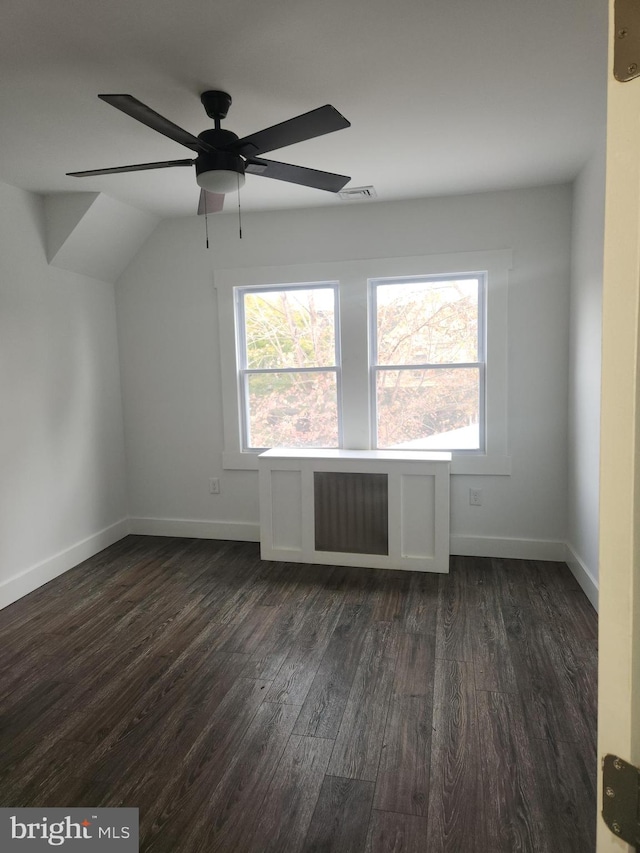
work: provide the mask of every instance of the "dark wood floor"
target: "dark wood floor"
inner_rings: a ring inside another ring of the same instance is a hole
[[[449,576],[261,562],[257,544],[130,536],[0,613],[0,806],[136,806],[140,808],[141,850],[156,853],[297,853],[390,853],[588,853],[595,849],[596,616],[564,564],[453,557]]]

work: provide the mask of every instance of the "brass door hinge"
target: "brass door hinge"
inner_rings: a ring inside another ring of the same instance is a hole
[[[626,82],[640,75],[640,0],[615,0],[614,13],[615,38],[614,53],[614,66],[613,70],[615,79],[621,82]]]
[[[602,761],[603,777],[603,801],[602,816],[606,824],[615,835],[640,850],[640,770],[617,756],[608,754]]]

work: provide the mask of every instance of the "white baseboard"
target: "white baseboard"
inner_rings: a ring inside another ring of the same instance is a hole
[[[258,523],[244,522],[135,517],[129,519],[129,532],[133,534],[244,541],[260,541],[260,527]],[[566,555],[565,543],[560,541],[532,540],[485,537],[451,536],[451,554],[470,556],[495,557],[518,559],[532,559],[564,562]]]
[[[546,540],[535,540],[508,538],[451,535],[450,540],[450,553],[454,555],[534,560],[553,561],[565,562],[566,554],[565,543],[560,541]]]
[[[260,541],[260,527],[258,523],[180,519],[152,518],[135,518],[129,518],[129,532],[133,534],[181,537],[207,539],[218,539],[240,541]]]
[[[256,542],[260,540],[260,527],[258,523],[242,522],[152,518],[123,519],[23,572],[0,583],[0,610],[130,534]],[[566,562],[594,608],[598,610],[598,582],[569,543],[549,540],[534,540],[453,535],[450,539],[451,554],[455,555]]]
[[[114,524],[27,569],[19,574],[0,582],[0,610],[14,602],[123,538],[129,533],[129,524],[128,519],[122,519]]]
[[[593,574],[578,556],[571,544],[567,542],[565,545],[565,561],[587,597],[596,611],[598,613],[599,603],[599,586],[598,581]]]
[[[158,518],[129,518],[129,532],[133,534],[244,541],[260,541],[260,527],[258,523],[243,522]],[[555,561],[565,561],[565,546],[564,542],[481,537],[451,536],[451,554],[522,559],[533,559]]]

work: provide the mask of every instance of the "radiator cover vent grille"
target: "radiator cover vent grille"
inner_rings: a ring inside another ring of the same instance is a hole
[[[388,475],[383,473],[314,472],[315,550],[320,551],[388,555]]]

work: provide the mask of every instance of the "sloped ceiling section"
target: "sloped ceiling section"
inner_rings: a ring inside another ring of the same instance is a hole
[[[48,262],[53,266],[113,283],[119,278],[159,222],[157,216],[95,192],[58,193],[45,196],[45,224]]]

